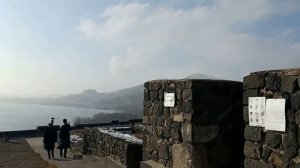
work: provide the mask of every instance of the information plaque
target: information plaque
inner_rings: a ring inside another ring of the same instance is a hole
[[[164,107],[174,107],[175,105],[175,93],[166,93],[165,91],[164,96]]]
[[[265,108],[265,101],[266,101],[265,97],[249,97],[248,102],[249,121],[249,125],[252,126],[266,127],[265,126],[265,117],[266,113]]]
[[[265,129],[269,130],[280,131],[285,131],[286,122],[285,117],[285,104],[286,100],[284,99],[267,99],[266,102],[266,116]]]

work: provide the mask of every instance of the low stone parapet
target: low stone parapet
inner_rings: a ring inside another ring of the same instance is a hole
[[[84,154],[92,154],[98,156],[108,156],[112,158],[121,164],[129,168],[138,168],[141,160],[142,160],[142,140],[136,138],[128,134],[124,134],[113,130],[100,128],[86,128],[84,131]]]

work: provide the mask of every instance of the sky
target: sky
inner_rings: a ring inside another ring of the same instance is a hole
[[[99,92],[113,91],[138,85],[150,80],[166,78],[183,78],[195,73],[199,73],[223,79],[242,81],[243,77],[251,72],[272,69],[279,69],[299,67],[300,59],[300,0],[160,0],[147,1],[143,0],[46,0],[28,0],[24,1],[14,0],[0,0],[0,96],[39,96],[62,95],[78,93],[87,89],[95,89]]]

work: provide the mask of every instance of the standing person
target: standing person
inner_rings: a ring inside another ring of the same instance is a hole
[[[66,158],[67,152],[67,148],[71,147],[70,146],[70,126],[68,122],[67,124],[67,119],[63,119],[63,121],[64,125],[61,128],[59,137],[60,139],[60,154],[61,158],[63,155],[65,159]]]
[[[44,146],[44,147],[47,151],[48,155],[48,159],[52,159],[51,158],[52,155],[52,158],[54,158],[54,150],[55,144],[57,141],[57,132],[56,130],[50,122],[45,132],[43,140]],[[51,152],[51,155],[50,154]]]

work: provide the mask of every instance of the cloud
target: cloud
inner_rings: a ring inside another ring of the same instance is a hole
[[[300,1],[293,0],[289,1],[254,0],[250,1],[230,0],[220,0],[208,5],[196,6],[192,8],[181,9],[164,6],[134,3],[118,5],[106,8],[97,19],[91,20],[92,19],[83,20],[76,29],[88,38],[105,45],[112,50],[111,56],[108,62],[111,74],[117,75],[130,75],[134,81],[142,81],[165,76],[178,77],[198,72],[203,73],[221,78],[241,80],[244,75],[252,71],[279,68],[286,68],[296,66],[300,60],[299,53],[300,49],[299,40],[292,39],[293,34],[296,32],[294,27],[282,28],[273,32],[272,36],[264,36],[257,34],[249,33],[246,29],[242,31],[235,31],[233,27],[237,25],[250,25],[276,17],[288,16],[300,11]]]

